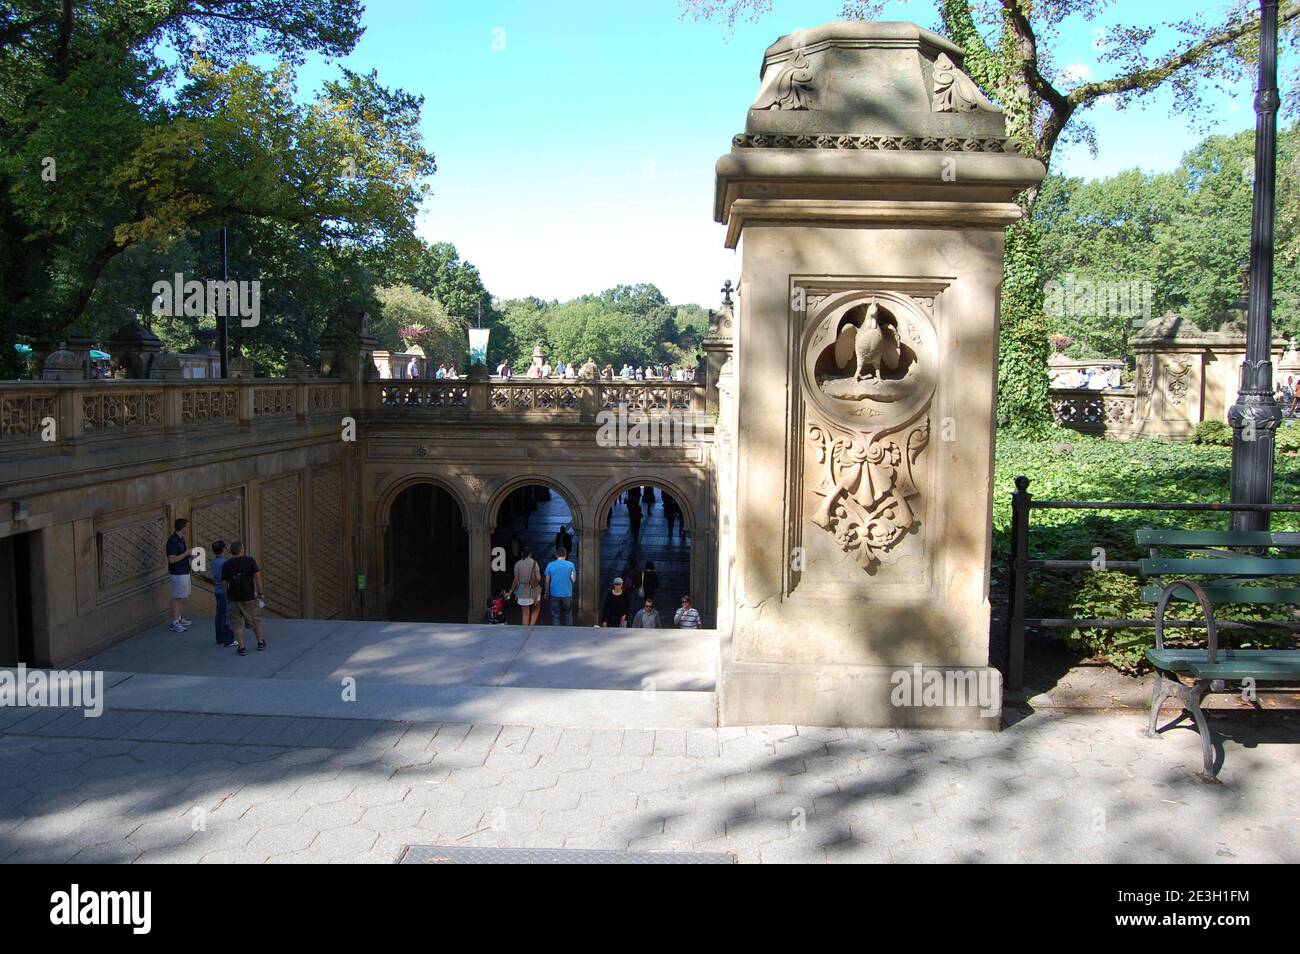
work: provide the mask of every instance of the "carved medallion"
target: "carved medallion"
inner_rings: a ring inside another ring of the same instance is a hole
[[[937,380],[938,336],[925,310],[909,297],[895,292],[873,293],[857,291],[830,295],[812,317],[804,334],[802,387],[807,399],[803,440],[807,457],[805,511],[813,524],[831,535],[837,545],[864,567],[896,561],[899,542],[919,528],[921,517],[918,462],[929,441],[929,412]]]
[[[775,75],[773,79],[765,83],[752,108],[756,110],[807,110],[816,108],[814,101],[815,88],[813,67],[802,50],[796,50],[795,54]]]

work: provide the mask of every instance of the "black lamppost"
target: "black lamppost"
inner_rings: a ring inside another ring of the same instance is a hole
[[[226,290],[228,278],[228,254],[226,225],[221,228],[220,247],[223,292],[228,307],[221,309],[222,314],[218,316],[218,347],[220,355],[220,377],[225,380],[228,376],[228,327],[229,295]]]
[[[1233,430],[1231,486],[1231,502],[1270,503],[1272,498],[1275,432],[1281,421],[1281,412],[1273,396],[1271,306],[1273,280],[1276,119],[1279,103],[1276,76],[1278,0],[1260,0],[1259,80],[1255,100],[1256,122],[1255,159],[1246,351],[1236,403],[1229,409],[1228,418]],[[1235,530],[1264,530],[1269,526],[1267,513],[1233,513],[1232,525]]]

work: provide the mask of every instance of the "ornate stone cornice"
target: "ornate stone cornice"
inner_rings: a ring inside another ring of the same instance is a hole
[[[776,135],[740,133],[733,137],[732,144],[735,149],[766,148],[942,152],[991,153],[1020,154],[1020,143],[1009,138],[972,138],[834,134],[808,135]]]

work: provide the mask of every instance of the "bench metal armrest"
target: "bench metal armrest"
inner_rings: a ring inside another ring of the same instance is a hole
[[[1190,580],[1183,579],[1170,582],[1164,586],[1155,614],[1155,628],[1156,650],[1164,650],[1164,616],[1173,593],[1179,587],[1186,587],[1192,591],[1201,607],[1207,623],[1208,655],[1207,663],[1211,664],[1215,663],[1218,650],[1217,627],[1212,605],[1201,585]]]

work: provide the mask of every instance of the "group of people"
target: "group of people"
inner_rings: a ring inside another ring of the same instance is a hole
[[[656,489],[652,486],[634,486],[619,498],[627,506],[629,522],[629,531],[634,542],[640,539],[641,527],[644,519],[653,513],[657,500]],[[666,490],[660,490],[657,497],[662,498],[663,509],[670,539],[675,526],[680,537],[685,537],[684,519],[680,505]],[[612,521],[613,506],[609,512]]]
[[[254,559],[246,553],[242,541],[236,540],[227,545],[223,539],[211,543],[212,558],[210,567],[216,606],[214,621],[216,644],[225,647],[237,647],[238,656],[248,655],[244,633],[245,627],[253,629],[259,652],[268,647],[262,631],[260,610],[265,607],[263,578],[260,568]],[[174,523],[174,531],[167,541],[165,551],[168,564],[172,621],[169,628],[172,633],[185,633],[193,623],[183,616],[183,602],[191,595],[192,556],[188,540],[189,520],[179,517]]]
[[[1300,405],[1300,386],[1293,375],[1288,375],[1285,382],[1279,382],[1275,390],[1275,400],[1281,409],[1284,417],[1293,418],[1297,416],[1297,410]]]
[[[627,363],[617,372],[610,363],[598,371],[595,362],[589,358],[583,365],[562,360],[553,365],[548,361],[530,365],[524,376],[533,379],[557,378],[567,380],[589,380],[598,377],[603,381],[628,380],[655,380],[689,382],[695,380],[695,369],[691,367],[673,367],[669,365],[634,367]],[[508,360],[503,360],[497,365],[496,376],[508,380],[514,373]]]

